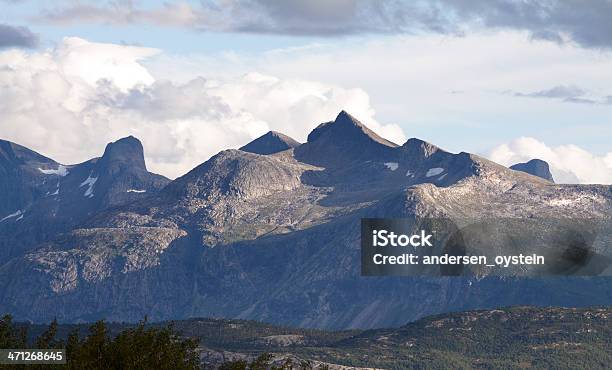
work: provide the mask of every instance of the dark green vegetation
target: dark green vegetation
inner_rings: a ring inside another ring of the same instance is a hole
[[[485,368],[489,369],[508,368],[608,368],[612,360],[612,308],[579,309],[517,307],[497,310],[483,310],[432,316],[396,329],[380,329],[357,332],[330,332],[328,337],[317,331],[293,331],[294,337],[280,336],[281,329],[270,327],[267,338],[259,333],[261,324],[221,321],[223,338],[235,338],[231,345],[220,346],[212,334],[212,323],[201,326],[202,343],[214,348],[246,353],[279,352],[284,353],[288,352],[298,357],[336,364],[393,369],[416,368]],[[294,345],[287,341],[282,338],[294,340]],[[276,342],[269,340],[276,337]]]
[[[0,322],[0,348],[10,349],[29,348],[45,349],[50,348],[66,348],[67,365],[0,365],[0,368],[32,368],[41,369],[46,368],[73,369],[199,369],[199,361],[196,340],[178,336],[171,326],[159,327],[145,326],[145,322],[125,329],[116,335],[111,335],[107,326],[103,321],[97,322],[89,327],[88,335],[81,337],[80,328],[74,328],[62,339],[58,334],[59,325],[54,321],[41,333],[33,338],[28,335],[28,326],[21,324],[13,324],[11,317],[7,315]]]
[[[153,365],[157,360],[147,355],[156,350],[166,354],[158,360],[173,364],[173,368],[188,368],[194,366],[198,354],[206,368],[236,369],[280,369],[285,368],[342,369],[337,365],[394,369],[417,368],[489,369],[508,368],[528,368],[547,369],[573,368],[606,369],[612,361],[612,308],[590,308],[586,309],[519,307],[491,310],[482,310],[431,316],[398,328],[388,329],[333,331],[279,327],[252,321],[217,319],[194,319],[175,322],[170,326],[166,322],[142,325],[96,323],[89,330],[89,336],[85,337],[87,325],[30,326],[30,342],[57,347],[64,343],[48,340],[50,332],[57,330],[57,337],[68,338],[68,359],[73,364],[78,363],[81,368],[92,368],[100,357],[110,368],[143,362],[146,368],[165,368]],[[19,326],[8,332],[4,323],[0,333],[3,348],[7,340],[20,341],[25,340]],[[193,339],[182,340],[173,333],[180,333],[182,337]]]

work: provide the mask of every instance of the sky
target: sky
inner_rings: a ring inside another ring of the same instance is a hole
[[[131,134],[142,140],[149,169],[175,179],[221,150],[240,146],[272,129],[302,141],[317,124],[331,120],[344,108],[382,136],[401,145],[409,137],[419,137],[452,152],[468,151],[507,165],[538,158],[548,161],[557,182],[612,184],[612,0],[549,0],[435,0],[431,1],[319,0],[86,1],[58,1],[0,0],[0,138],[24,145],[65,164],[81,162],[101,154],[107,143]]]

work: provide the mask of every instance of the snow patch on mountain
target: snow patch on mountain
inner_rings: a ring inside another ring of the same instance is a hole
[[[90,198],[94,196],[93,189],[95,184],[98,179],[98,177],[94,177],[90,174],[87,179],[83,181],[80,185],[80,187],[87,186],[88,186],[87,190],[85,191],[84,196]]]
[[[127,190],[127,193],[146,193],[146,190],[128,189],[130,190]]]
[[[55,192],[51,193],[49,190],[45,195],[46,196],[54,196],[59,195],[60,189],[60,182],[58,179],[57,186]]]
[[[445,171],[443,168],[442,168],[436,167],[438,168],[432,168],[427,171],[426,176],[426,177],[430,177],[438,175]]]
[[[65,177],[69,172],[66,167],[67,166],[59,165],[57,169],[46,169],[38,168],[38,170],[44,174],[49,175],[55,175],[63,177]]]
[[[9,219],[23,215],[21,210],[19,210],[13,213],[8,215],[0,220],[0,222],[2,222]]]
[[[396,162],[387,162],[383,164],[392,171],[395,171],[399,166],[400,165]]]

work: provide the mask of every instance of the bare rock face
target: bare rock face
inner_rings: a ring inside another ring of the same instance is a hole
[[[159,257],[170,244],[178,238],[186,236],[184,231],[175,229],[153,228],[135,228],[127,229],[102,228],[98,229],[77,229],[57,240],[55,245],[27,255],[26,260],[32,264],[36,272],[49,274],[49,288],[56,293],[64,293],[77,289],[80,282],[94,282],[101,281],[110,277],[114,274],[125,274],[153,267],[159,265]]]
[[[542,160],[538,159],[533,159],[529,161],[524,163],[519,163],[512,166],[509,168],[517,171],[521,171],[542,178],[551,182],[555,182],[550,171],[548,163]]]
[[[0,263],[34,247],[39,243],[48,240],[59,233],[69,230],[98,212],[111,207],[129,203],[155,193],[169,182],[165,177],[147,172],[144,160],[143,147],[139,140],[133,137],[128,137],[109,144],[101,158],[96,158],[77,165],[63,165],[10,142],[0,142],[1,153],[0,166],[7,175],[0,180],[0,186],[7,190],[0,194],[0,202],[3,202],[5,211],[0,216],[0,231],[4,236],[0,240]]]
[[[46,173],[64,173],[66,169],[54,161],[22,146],[16,144],[5,140],[0,140],[0,219],[18,218],[26,207],[52,189],[55,185],[46,181]],[[14,215],[13,217],[5,218],[10,215]]]
[[[127,203],[139,199],[156,192],[169,183],[168,179],[162,176],[148,172],[145,164],[143,147],[140,141],[134,137],[130,136],[108,144],[102,157],[97,160],[88,168],[90,172],[86,178],[78,184],[81,190],[85,189],[84,196],[96,201],[96,211],[108,207]],[[90,186],[86,179],[97,179],[91,186],[92,191],[88,193]]]
[[[379,136],[343,110],[334,121],[321,124],[309,134],[307,143],[296,148],[295,155],[298,160],[303,162],[326,167],[342,166],[348,161],[360,161],[375,160],[383,158],[391,158],[397,145]]]
[[[146,167],[144,157],[144,150],[141,142],[133,136],[129,136],[108,144],[102,157],[100,162],[100,166],[104,166],[109,173],[116,173],[125,168],[133,170],[142,170],[146,171]]]
[[[286,135],[273,131],[271,131],[252,141],[246,145],[240,148],[240,150],[252,153],[265,155],[272,154],[294,148],[300,145],[300,143]]]
[[[303,171],[300,165],[283,160],[279,157],[270,157],[257,155],[234,150],[226,150],[214,156],[208,161],[197,167],[186,175],[178,179],[168,188],[167,192],[178,192],[188,197],[209,198],[214,195],[244,199],[250,199],[268,195],[275,192],[292,190],[300,186],[300,176]]]
[[[89,208],[93,212],[60,235],[41,239],[0,267],[0,310],[13,313],[17,319],[75,321],[100,319],[138,321],[146,314],[153,320],[214,316],[253,319],[298,326],[330,328],[363,328],[399,325],[429,314],[468,309],[528,304],[536,305],[582,306],[612,304],[609,278],[512,279],[483,275],[477,278],[401,278],[395,277],[365,278],[360,276],[360,220],[364,217],[420,217],[483,218],[579,217],[604,219],[612,214],[612,188],[600,185],[556,185],[543,179],[505,167],[469,153],[454,154],[415,138],[400,147],[381,138],[343,111],[334,122],[322,124],[310,134],[307,144],[266,155],[226,149],[158,191],[153,184],[140,199],[106,208]],[[145,186],[144,179],[155,185],[154,176],[144,177],[142,162],[123,159],[134,150],[107,150],[119,159],[112,165],[102,165],[104,158],[70,168],[73,180],[60,180],[60,194],[71,187],[81,199],[92,185],[93,199],[108,194],[110,200],[130,186]],[[120,180],[100,188],[109,172]]]

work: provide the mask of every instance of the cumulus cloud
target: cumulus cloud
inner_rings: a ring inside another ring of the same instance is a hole
[[[559,183],[589,183],[612,184],[612,151],[603,156],[597,156],[584,149],[572,144],[553,147],[548,146],[544,143],[532,137],[521,137],[509,143],[500,145],[490,152],[489,159],[507,166],[537,158],[548,162],[555,181]]]
[[[5,24],[0,24],[0,48],[11,47],[19,47],[32,48],[37,46],[39,42],[39,37],[28,28],[21,26],[13,26]]]
[[[173,3],[167,2],[156,8],[137,7],[133,1],[111,1],[105,4],[96,3],[68,2],[68,5],[46,10],[37,19],[55,23],[103,23],[120,24],[142,22],[185,27],[197,30],[231,32],[242,32],[329,36],[368,33],[434,33],[462,35],[471,31],[486,28],[528,31],[532,38],[559,42],[574,42],[586,47],[612,48],[612,2],[605,0],[593,0],[586,3],[580,0],[523,1],[505,0],[434,0],[426,1],[394,0],[387,1],[369,0],[207,0],[194,5],[183,2]]]
[[[131,134],[142,139],[150,169],[171,177],[181,175],[222,149],[235,148],[272,129],[283,132],[303,141],[310,130],[319,123],[333,119],[342,108],[349,111],[384,137],[400,143],[406,138],[398,125],[382,125],[375,120],[368,96],[363,90],[345,88],[311,81],[284,79],[253,73],[239,77],[219,80],[196,77],[183,82],[154,79],[140,61],[158,53],[156,49],[94,43],[78,38],[67,38],[53,50],[30,53],[16,49],[0,52],[0,86],[0,123],[3,137],[34,149],[65,163],[73,163],[100,155],[106,143]]]
[[[152,83],[154,79],[145,68],[137,62],[159,53],[159,50],[150,48],[98,43],[92,43],[77,37],[68,37],[55,49],[53,57],[64,73],[81,80],[93,86],[100,80],[106,80],[125,91],[137,85],[142,84],[146,85]]]

